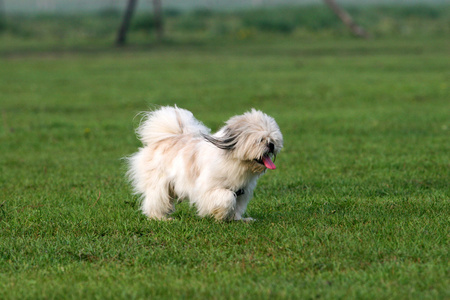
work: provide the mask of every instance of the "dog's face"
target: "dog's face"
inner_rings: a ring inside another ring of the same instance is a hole
[[[249,169],[256,173],[260,173],[265,172],[266,168],[275,169],[274,159],[283,146],[283,138],[280,130],[277,124],[273,118],[260,111],[252,109],[251,111],[241,115],[233,117],[227,121],[225,126],[218,132],[217,137],[207,139],[218,147],[228,151],[232,158],[237,159],[248,165]]]

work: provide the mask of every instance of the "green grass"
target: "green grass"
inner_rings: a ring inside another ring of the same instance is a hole
[[[342,38],[300,40],[281,36],[272,42],[249,42],[187,47],[159,46],[150,50],[128,49],[82,53],[62,52],[5,55],[0,58],[0,169],[0,299],[121,299],[144,298],[283,299],[446,299],[450,297],[449,245],[450,89],[448,41],[444,39],[384,40],[361,41]],[[171,222],[148,221],[138,210],[138,205],[125,179],[125,167],[121,158],[136,151],[139,145],[134,133],[138,112],[154,105],[176,104],[190,110],[207,125],[216,130],[229,117],[255,107],[275,117],[284,135],[285,147],[277,159],[277,170],[268,172],[260,181],[247,213],[259,221],[252,223],[219,223],[207,218],[201,220],[187,204],[180,204]]]

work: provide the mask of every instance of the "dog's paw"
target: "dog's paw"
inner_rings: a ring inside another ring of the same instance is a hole
[[[256,221],[256,219],[249,217],[245,218],[237,218],[233,219],[236,221],[247,222],[252,222]]]
[[[246,222],[252,222],[256,221],[256,219],[249,217],[245,218],[242,218],[241,221]]]
[[[175,218],[165,216],[161,216],[155,217],[156,216],[152,216],[147,218],[150,220],[161,221],[173,221],[174,219]]]

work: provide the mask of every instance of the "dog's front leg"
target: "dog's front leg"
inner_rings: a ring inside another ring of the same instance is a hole
[[[236,207],[234,215],[233,220],[240,221],[248,222],[250,221],[254,221],[254,219],[250,217],[243,218],[243,216],[246,210],[247,206],[249,202],[253,196],[253,191],[251,190],[245,190],[245,193],[237,197],[236,202]]]
[[[201,216],[212,215],[217,220],[225,220],[233,217],[236,204],[236,198],[235,193],[228,189],[215,189],[205,192],[196,203],[198,210],[198,214]]]
[[[248,204],[253,197],[253,192],[257,184],[257,181],[258,177],[254,177],[248,184],[248,185],[243,188],[243,193],[237,196],[236,201],[236,205],[235,212],[233,218],[234,220],[247,222],[251,221],[255,221],[255,219],[248,217],[245,218],[243,217],[245,213]]]

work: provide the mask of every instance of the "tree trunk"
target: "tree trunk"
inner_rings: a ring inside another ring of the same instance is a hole
[[[2,32],[5,28],[6,30],[6,14],[3,0],[0,0],[0,32]]]
[[[370,36],[364,29],[355,23],[351,16],[336,3],[335,0],[324,0],[324,1],[333,11],[349,29],[353,34],[359,37],[365,38],[369,38]]]
[[[116,45],[120,46],[124,45],[126,41],[126,37],[130,22],[134,12],[137,2],[137,0],[128,0],[127,6],[123,18],[121,25],[118,31],[116,41]]]
[[[0,0],[0,18],[3,19],[6,15],[4,5],[4,1],[2,0]],[[4,20],[0,20],[0,24],[2,21]]]
[[[162,9],[161,0],[153,0],[153,7],[154,21],[157,39],[160,41],[162,40],[164,32],[163,25],[162,13]]]

